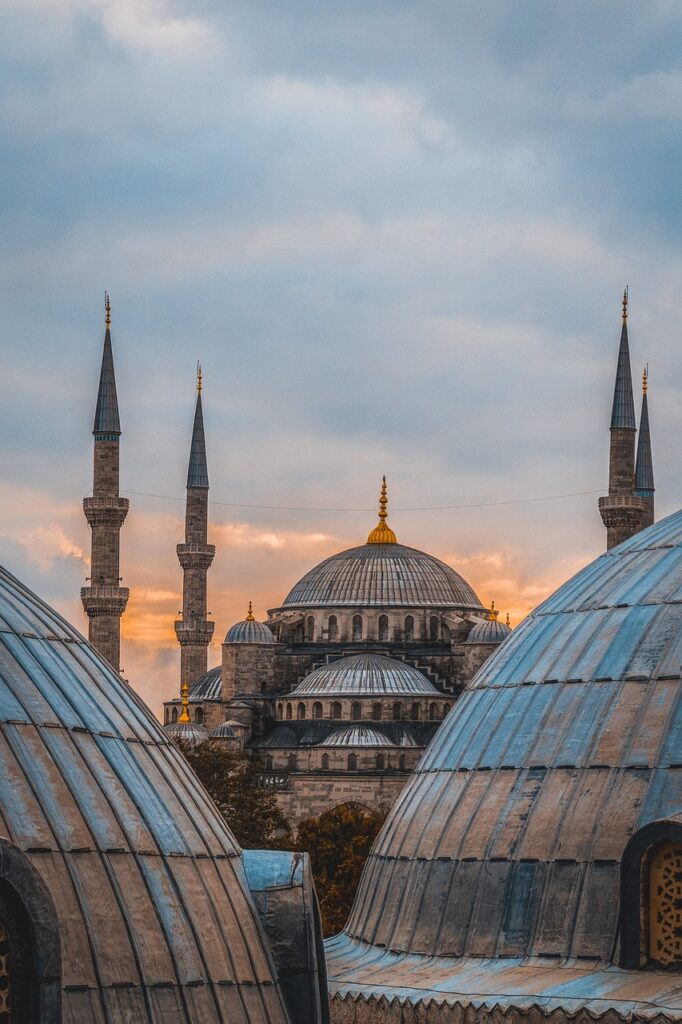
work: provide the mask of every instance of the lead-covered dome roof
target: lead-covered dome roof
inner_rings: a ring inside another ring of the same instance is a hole
[[[246,618],[233,625],[228,631],[225,638],[225,643],[256,644],[274,644],[275,640],[272,632],[267,625],[256,620],[253,614],[252,604],[250,601]]]
[[[335,731],[325,738],[319,745],[325,747],[335,746],[346,747],[394,747],[395,745],[386,735],[379,730],[367,725],[353,724]]]
[[[344,940],[360,940],[385,950],[449,957],[527,957],[618,959],[621,863],[629,838],[644,827],[682,813],[682,510],[606,553],[572,578],[523,622],[479,671],[449,714],[391,812],[366,865]]]
[[[250,898],[246,894],[239,846],[184,758],[134,691],[96,652],[76,630],[5,570],[0,568],[0,877],[6,877],[10,862],[21,865],[22,883],[31,891],[33,877],[42,880],[41,912],[48,917],[53,903],[55,932],[61,937],[61,1002],[64,1019],[86,1024],[118,1020],[180,1024],[199,1021],[223,1024],[244,1018],[256,1024],[266,1019],[285,1024],[287,1019]]]
[[[421,672],[409,665],[392,658],[372,653],[361,653],[336,660],[314,670],[305,677],[291,693],[290,697],[377,696],[443,696]]]

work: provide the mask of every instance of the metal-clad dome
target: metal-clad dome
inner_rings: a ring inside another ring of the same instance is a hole
[[[409,665],[391,658],[371,653],[363,653],[342,658],[313,670],[291,693],[291,697],[369,696],[394,695],[442,695],[421,672]]]
[[[200,745],[209,738],[209,734],[204,726],[192,721],[188,722],[183,722],[180,721],[167,724],[163,727],[165,734],[175,741],[180,741],[190,746],[194,747]]]
[[[453,568],[436,558],[419,550],[396,543],[368,543],[331,556],[310,570],[292,589],[283,602],[283,608],[357,607],[458,608],[478,611],[482,610],[481,602],[471,587]]]
[[[365,725],[354,724],[333,732],[318,745],[325,747],[332,746],[355,747],[391,747],[395,746],[387,736],[375,728]]]
[[[472,629],[466,638],[465,643],[472,644],[498,644],[505,640],[512,631],[510,626],[497,620],[497,618],[489,619],[476,624]]]
[[[67,1020],[87,1024],[115,1021],[226,1024],[236,1019],[287,1021],[251,899],[246,896],[240,851],[226,824],[181,754],[134,691],[95,651],[76,630],[7,572],[0,568],[0,876],[21,892],[24,906],[41,920],[31,933],[39,955],[34,988]]]
[[[275,640],[272,632],[267,625],[254,619],[251,611],[251,604],[249,604],[249,614],[246,619],[236,623],[227,632],[225,643],[256,644],[274,644]]]
[[[214,728],[210,734],[211,738],[220,738],[224,739],[229,738],[237,738],[230,722],[223,722]]]
[[[632,876],[629,910],[621,907],[621,864],[627,864],[628,840],[647,834],[671,835],[682,812],[682,510],[604,554],[570,580],[528,617],[483,666],[445,721],[392,810],[368,860],[344,937],[330,944],[332,987],[390,992],[401,972],[386,961],[383,979],[379,960],[387,949],[417,979],[419,958],[444,957],[440,968],[424,966],[417,988],[430,989],[440,971],[439,991],[479,1000],[488,992],[498,1002],[540,1003],[544,1011],[599,999],[602,1012],[615,1004],[624,1017],[635,1007],[674,1006],[677,1020],[682,1011],[678,975],[649,971],[628,976],[608,966],[623,953],[624,936],[640,926],[640,868]],[[555,963],[556,967],[540,977],[539,963]],[[474,965],[486,957],[488,976]],[[362,958],[371,966],[372,977],[363,974]]]

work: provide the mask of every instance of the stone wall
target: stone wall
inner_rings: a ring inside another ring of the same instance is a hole
[[[276,792],[277,803],[294,826],[306,817],[317,816],[329,809],[347,803],[358,804],[372,811],[387,811],[393,805],[409,778],[409,773],[376,773],[372,776],[343,772],[324,774],[305,773],[289,775],[289,790]]]
[[[222,686],[221,695],[223,700],[230,701],[235,693],[272,693],[275,689],[275,663],[277,656],[277,646],[273,644],[261,644],[227,643],[222,645]]]

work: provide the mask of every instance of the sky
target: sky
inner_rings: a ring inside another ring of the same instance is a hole
[[[308,2],[247,0],[0,0],[0,340],[0,561],[83,630],[87,627],[78,594],[89,568],[89,536],[80,503],[92,488],[92,425],[103,336],[103,290],[111,292],[113,341],[122,425],[121,485],[132,506],[122,533],[122,574],[132,596],[123,622],[122,669],[155,710],[179,687],[179,654],[173,631],[182,593],[175,544],[181,541],[196,362],[201,359],[211,494],[210,538],[218,550],[209,577],[209,606],[217,625],[209,662],[218,663],[223,635],[252,599],[257,616],[278,605],[295,581],[322,558],[363,541],[374,524],[381,474],[388,475],[392,527],[400,540],[448,561],[515,623],[606,545],[595,501],[607,486],[608,428],[624,285],[630,292],[630,337],[635,386],[647,361],[658,517],[682,505],[679,465],[681,350],[682,6],[675,0],[575,0],[567,5],[538,0]]]

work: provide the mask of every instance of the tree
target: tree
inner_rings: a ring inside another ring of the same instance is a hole
[[[364,865],[373,843],[387,814],[368,811],[353,805],[345,804],[324,812],[319,817],[305,819],[299,824],[296,847],[309,853],[319,901],[324,934],[329,935],[339,932],[343,927],[349,915]]]
[[[214,741],[208,741],[192,748],[180,742],[180,748],[224,817],[238,842],[243,848],[290,848],[292,839],[289,824],[278,806],[274,795],[258,786],[257,781],[258,770],[243,752],[230,752]]]

